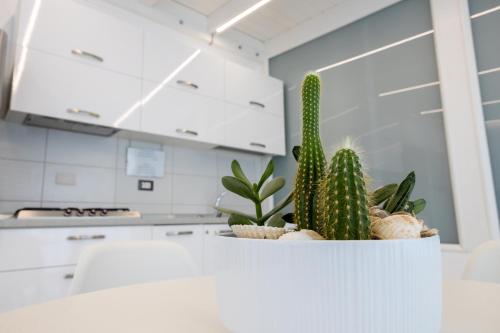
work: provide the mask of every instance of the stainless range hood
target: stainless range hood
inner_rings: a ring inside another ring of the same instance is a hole
[[[88,124],[71,121],[67,120],[44,116],[29,114],[24,118],[23,125],[47,128],[81,133],[102,136],[108,137],[118,132],[119,130],[114,128],[102,126]]]

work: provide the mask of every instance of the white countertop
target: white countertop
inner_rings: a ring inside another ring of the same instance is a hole
[[[97,217],[87,217],[69,218],[63,217],[36,219],[17,219],[10,216],[6,218],[0,218],[0,229],[25,228],[43,228],[60,227],[115,226],[136,226],[159,225],[174,225],[197,224],[227,224],[227,217],[218,218],[214,216],[204,215],[176,215],[150,214],[144,215],[140,218],[121,218],[107,217],[103,218]]]
[[[166,281],[104,290],[61,299],[38,305],[31,306],[0,315],[0,333],[66,333],[143,332],[153,333],[158,332],[195,333],[228,332],[219,319],[214,279],[210,277]],[[443,289],[443,317],[441,333],[500,333],[500,317],[497,312],[500,307],[500,284],[482,283],[470,281],[445,281]]]

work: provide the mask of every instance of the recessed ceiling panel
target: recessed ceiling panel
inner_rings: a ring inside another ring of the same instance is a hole
[[[231,0],[174,0],[174,2],[178,3],[206,16],[208,16],[212,13],[217,9],[229,2]]]

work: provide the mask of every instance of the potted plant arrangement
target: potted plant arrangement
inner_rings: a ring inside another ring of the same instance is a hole
[[[371,192],[367,191],[366,177],[356,150],[348,143],[341,147],[327,164],[319,134],[320,77],[316,74],[307,74],[302,85],[303,119],[302,144],[293,151],[298,163],[294,191],[267,213],[262,212],[261,202],[284,187],[285,181],[281,176],[268,181],[274,170],[271,161],[258,183],[251,184],[235,160],[232,164],[233,176],[223,177],[222,182],[227,189],[254,202],[256,209],[255,216],[232,210],[219,208],[229,216],[228,222],[237,237],[218,237],[217,246],[219,266],[216,274],[217,294],[221,317],[226,326],[233,332],[307,332],[436,333],[440,330],[441,312],[441,264],[440,243],[437,230],[428,228],[417,216],[425,207],[425,199],[410,200],[415,181],[415,173],[411,172],[400,184],[390,184]],[[295,206],[293,214],[282,215],[281,210],[293,201]],[[296,224],[296,230],[285,230],[287,220]]]

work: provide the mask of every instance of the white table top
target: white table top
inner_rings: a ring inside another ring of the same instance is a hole
[[[35,305],[0,315],[0,333],[67,333],[136,332],[153,333],[158,332],[195,333],[228,332],[219,319],[215,296],[214,278],[206,277],[145,284],[112,289],[60,299],[43,304]],[[491,284],[467,281],[449,281],[444,284],[444,308],[442,333],[500,333],[500,284]]]

